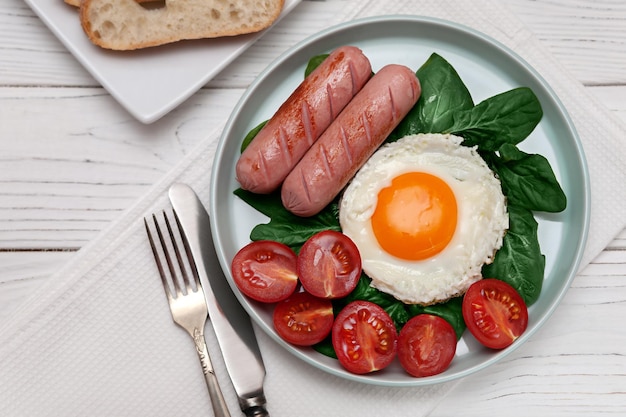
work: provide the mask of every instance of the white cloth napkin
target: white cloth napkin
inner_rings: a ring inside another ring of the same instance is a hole
[[[220,132],[218,128],[104,233],[86,247],[37,294],[20,309],[13,320],[0,329],[0,415],[10,417],[77,416],[211,416],[209,400],[193,346],[187,335],[172,323],[141,220],[144,215],[168,206],[166,191],[172,182],[181,181],[192,185],[204,202],[208,202],[209,174],[216,142]],[[511,13],[491,0],[388,1],[346,1],[344,13],[338,15],[337,21],[369,15],[404,13],[425,15],[449,19],[483,31],[509,46],[533,65],[550,83],[569,111],[583,140],[591,175],[592,195],[592,221],[583,266],[604,248],[626,223],[623,209],[626,205],[626,170],[619,162],[626,154],[626,128],[590,96],[582,88]],[[420,388],[390,388],[365,385],[330,376],[300,361],[280,348],[261,332],[257,333],[268,372],[265,388],[271,414],[276,417],[331,415],[354,416],[395,414],[399,415],[426,416],[458,382]],[[239,415],[235,394],[228,382],[222,361],[216,357],[216,368],[233,415]],[[217,346],[208,326],[209,348],[216,353]]]

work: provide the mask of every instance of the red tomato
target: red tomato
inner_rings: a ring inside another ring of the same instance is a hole
[[[294,292],[298,283],[296,269],[297,256],[292,249],[282,243],[271,241],[255,241],[243,247],[234,257],[231,264],[231,270],[235,283],[244,294],[257,301],[272,303],[286,299]]]
[[[275,329],[280,336],[289,343],[302,346],[310,346],[320,342],[325,339],[332,329],[334,317],[333,314],[333,307],[331,301],[326,299],[321,299],[305,292],[299,292],[294,294],[290,297],[278,303],[275,308],[273,316],[273,321]]]
[[[348,371],[358,374],[363,374],[382,369],[389,365],[395,356],[397,340],[397,333],[394,323],[388,314],[382,307],[367,301],[353,301],[343,308],[336,318],[332,332],[332,343],[339,361]]]
[[[455,330],[445,319],[434,315],[426,314],[420,314],[410,319],[401,330],[398,339],[398,357],[403,368],[411,375],[417,377],[425,377],[438,374],[447,369],[454,357],[456,351],[457,341]]]
[[[464,297],[462,307],[463,317],[468,328],[477,340],[487,347],[494,349],[502,349],[513,343],[527,328],[528,320],[528,313],[527,308],[521,296],[512,286],[498,279],[484,279],[471,285]]]
[[[316,296],[326,298],[339,298],[347,296],[356,286],[361,274],[361,258],[357,247],[349,237],[340,232],[328,230],[315,234],[305,242],[298,255],[297,268],[298,275],[303,286],[307,291]]]

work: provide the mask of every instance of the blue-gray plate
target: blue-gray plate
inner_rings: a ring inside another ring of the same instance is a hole
[[[581,142],[564,106],[545,80],[527,63],[514,52],[495,40],[475,30],[442,20],[413,16],[385,16],[357,20],[328,29],[312,36],[288,50],[261,73],[240,99],[226,125],[218,146],[212,170],[210,212],[213,236],[220,261],[229,282],[239,300],[255,322],[280,345],[299,358],[331,374],[365,383],[392,386],[418,386],[450,381],[476,372],[497,362],[527,341],[546,321],[557,307],[575,276],[585,245],[589,222],[590,191],[588,173]],[[234,171],[242,140],[250,129],[270,117],[302,80],[307,61],[312,57],[347,44],[359,46],[370,59],[374,72],[389,63],[403,64],[416,70],[434,53],[441,55],[457,70],[476,102],[519,86],[529,86],[537,96],[544,110],[543,119],[527,140],[520,145],[525,152],[542,154],[549,160],[568,199],[567,210],[556,214],[535,214],[539,224],[539,241],[546,260],[544,285],[538,301],[529,308],[529,328],[511,347],[498,351],[483,348],[467,330],[459,342],[456,355],[450,367],[439,375],[423,378],[413,378],[403,371],[397,361],[384,370],[368,375],[355,375],[344,370],[336,360],[324,356],[309,348],[296,347],[285,342],[275,332],[272,322],[272,306],[254,302],[241,294],[233,283],[229,264],[237,251],[249,242],[249,233],[256,224],[267,222],[266,218],[233,195],[237,186]]]

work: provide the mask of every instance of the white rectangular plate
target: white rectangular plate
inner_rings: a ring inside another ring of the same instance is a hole
[[[253,34],[233,37],[189,41],[185,41],[143,50],[119,52],[106,50],[92,44],[82,30],[77,9],[67,4],[62,0],[24,0],[70,52],[103,87],[132,115],[140,121],[147,124],[156,121],[187,99],[256,41],[265,31]],[[289,13],[301,0],[285,0],[284,8],[279,19]]]

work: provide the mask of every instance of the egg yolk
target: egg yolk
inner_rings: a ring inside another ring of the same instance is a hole
[[[438,253],[446,247],[454,235],[457,223],[457,204],[455,196],[449,185],[442,179],[434,175],[422,172],[412,172],[400,175],[393,179],[391,185],[382,189],[379,193],[376,209],[371,219],[372,228],[380,246],[388,253],[399,258],[409,260],[421,260],[426,259]]]

